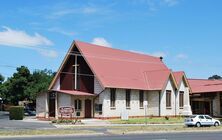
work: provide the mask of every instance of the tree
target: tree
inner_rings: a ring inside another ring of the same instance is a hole
[[[6,81],[6,86],[8,90],[8,92],[6,96],[7,98],[12,104],[17,105],[18,103],[18,101],[20,101],[24,100],[28,98],[28,95],[24,92],[27,87],[28,83],[30,82],[30,78],[31,76],[30,72],[28,68],[24,66],[22,66],[17,68],[17,72],[13,74],[13,76]]]
[[[5,97],[5,89],[6,91],[4,84],[3,86],[4,78],[0,73],[0,98],[4,99]]]
[[[45,92],[48,90],[48,87],[52,79],[55,74],[51,71],[46,69],[44,70],[37,70],[32,73],[31,74],[29,70],[27,67],[23,66],[16,68],[17,71],[13,74],[13,76],[4,81],[4,78],[1,74],[0,77],[0,97],[2,97],[3,98],[5,102],[15,104],[13,105],[17,105],[19,100],[20,101],[27,100],[35,102],[36,97],[38,93]]]
[[[218,75],[214,75],[208,78],[210,80],[215,80],[222,79],[222,77]]]
[[[34,103],[36,98],[36,97],[38,93],[47,92],[49,85],[54,75],[52,72],[52,71],[46,69],[44,70],[40,70],[34,71],[32,75],[31,76],[31,81],[28,85],[26,90],[25,91],[25,95],[29,95],[29,98],[28,99],[33,101]]]
[[[4,81],[4,78],[0,73],[0,83],[1,85]]]

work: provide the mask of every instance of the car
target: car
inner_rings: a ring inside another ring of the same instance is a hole
[[[205,126],[219,126],[221,124],[219,120],[213,118],[208,115],[193,115],[187,118],[185,118],[184,124],[189,127],[190,126],[194,126],[198,127]]]

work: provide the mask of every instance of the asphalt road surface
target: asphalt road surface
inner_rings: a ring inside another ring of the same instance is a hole
[[[0,130],[11,130],[28,129],[47,129],[56,128],[48,123],[35,121],[36,122],[30,121],[32,122],[21,121],[13,120],[9,120],[9,114],[4,112],[1,112],[0,110]]]
[[[193,140],[191,139],[198,140],[221,140],[222,138],[222,133],[220,132],[210,132],[208,133],[162,133],[146,134],[128,135],[112,135],[94,136],[48,136],[42,137],[44,136],[38,137],[32,137],[8,138],[0,138],[0,139],[9,140],[40,140],[38,139],[45,140]]]

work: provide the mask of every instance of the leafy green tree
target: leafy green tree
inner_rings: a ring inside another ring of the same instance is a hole
[[[26,90],[25,91],[25,95],[29,95],[29,98],[28,99],[33,101],[35,102],[36,97],[38,93],[47,92],[49,85],[54,75],[54,73],[52,73],[52,71],[46,69],[44,70],[38,70],[34,71],[32,75],[31,76],[31,81],[28,85]]]
[[[20,101],[24,100],[28,98],[28,95],[24,92],[27,87],[27,86],[31,79],[30,80],[31,75],[29,69],[27,67],[23,66],[17,68],[17,72],[13,74],[14,75],[5,82],[8,84],[6,84],[8,91],[8,95],[6,95],[6,96],[10,102],[16,105],[18,104],[18,101]]]
[[[15,105],[17,105],[19,100],[20,101],[27,100],[35,102],[36,97],[38,93],[45,92],[48,90],[48,87],[52,79],[55,74],[51,71],[46,69],[44,70],[37,70],[32,73],[31,74],[29,70],[27,67],[23,66],[16,68],[17,71],[13,74],[13,76],[4,81],[4,78],[1,74],[0,77],[0,97],[3,98],[6,103],[11,103]]]
[[[3,83],[5,78],[3,78],[5,77],[0,74],[0,84],[2,84]]]
[[[217,80],[222,79],[222,77],[218,75],[214,75],[208,78],[210,80]]]

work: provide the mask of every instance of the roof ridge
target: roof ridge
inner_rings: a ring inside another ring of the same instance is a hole
[[[160,57],[153,56],[149,54],[145,54],[144,52],[144,54],[142,53],[134,52],[129,50],[125,50],[116,48],[109,47],[100,45],[90,43],[77,40],[74,41],[77,43],[78,43],[78,42],[87,44],[92,45],[98,47],[102,47],[108,49],[119,51],[125,52],[129,53],[134,54],[145,56],[152,57],[158,59],[160,59]]]
[[[222,81],[222,79],[204,79],[192,78],[188,78],[188,80],[199,80],[212,81]]]

